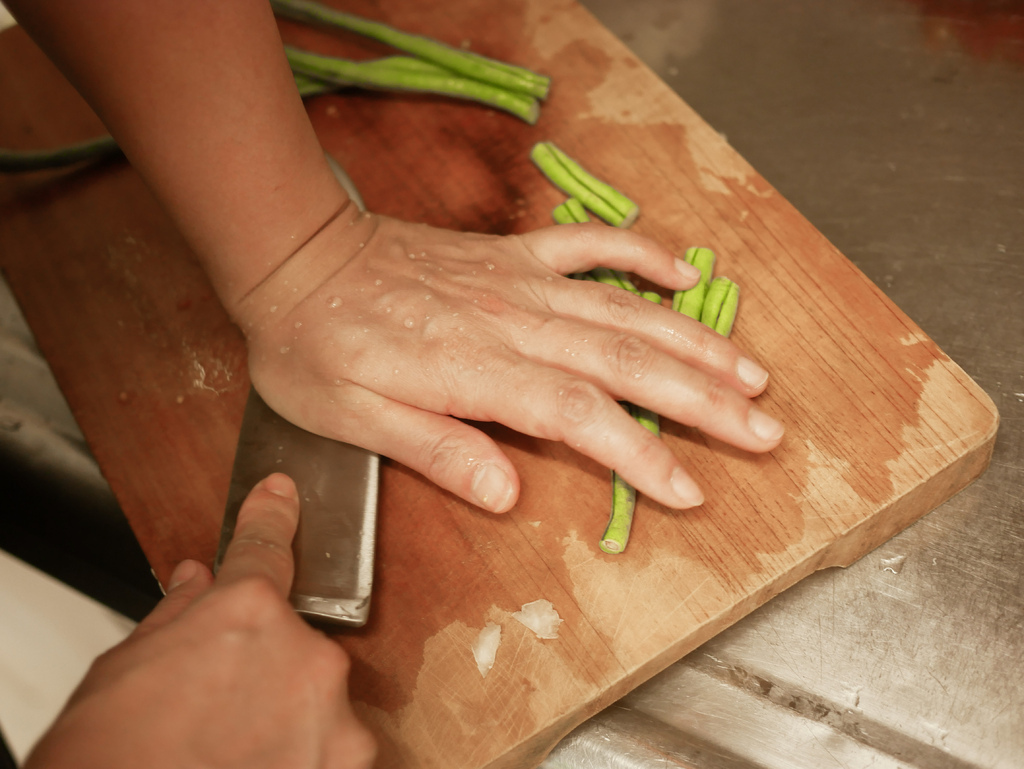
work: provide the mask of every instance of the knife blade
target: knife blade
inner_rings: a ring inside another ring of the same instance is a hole
[[[284,472],[294,480],[300,497],[300,518],[293,545],[295,575],[289,599],[296,611],[311,621],[347,626],[361,626],[368,620],[373,577],[380,456],[372,452],[308,432],[288,422],[269,407],[254,389],[250,389],[238,441],[214,570],[220,566],[234,532],[239,508],[252,487],[272,472]],[[337,162],[325,153],[329,165],[360,210],[366,210],[354,184]]]

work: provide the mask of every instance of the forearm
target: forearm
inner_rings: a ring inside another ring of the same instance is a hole
[[[327,166],[292,79],[267,0],[91,0],[9,0],[10,9],[93,106],[202,260],[222,301],[233,312],[235,304],[344,205],[347,197]]]

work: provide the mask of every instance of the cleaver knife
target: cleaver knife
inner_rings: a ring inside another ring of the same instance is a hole
[[[250,389],[240,432],[214,570],[218,570],[234,531],[239,508],[250,490],[267,475],[280,471],[290,476],[297,486],[301,512],[293,546],[296,572],[289,600],[297,612],[313,622],[347,626],[363,626],[369,615],[375,549],[379,456],[372,452],[313,434],[288,422],[268,407],[254,389]],[[327,154],[328,163],[359,209],[365,210],[359,193],[343,169]]]

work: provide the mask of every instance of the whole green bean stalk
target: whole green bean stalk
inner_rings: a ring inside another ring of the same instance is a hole
[[[551,142],[538,142],[531,151],[531,159],[550,181],[568,195],[579,200],[582,205],[608,223],[623,228],[630,227],[639,215],[639,207],[631,200],[614,188],[593,176]]]
[[[47,150],[14,150],[0,149],[0,173],[28,172],[69,166],[79,163],[110,157],[122,156],[121,149],[112,136],[107,135],[78,143]],[[302,98],[323,94],[335,89],[336,85],[294,72],[296,85]]]
[[[272,9],[281,16],[350,31],[376,40],[465,77],[508,91],[542,99],[547,97],[550,87],[550,79],[531,70],[502,62],[449,46],[429,38],[407,33],[390,26],[306,0],[271,0]]]
[[[325,81],[341,86],[356,86],[364,88],[435,93],[479,102],[514,114],[530,124],[535,123],[539,115],[539,104],[535,98],[461,76],[443,67],[411,57],[398,56],[360,62],[321,55],[286,46],[285,52],[293,71],[314,79]]]
[[[0,149],[0,173],[17,173],[64,167],[89,160],[122,155],[120,148],[111,136],[103,136],[94,139],[49,150],[40,150],[28,151]]]

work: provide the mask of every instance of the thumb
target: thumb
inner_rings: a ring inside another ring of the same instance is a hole
[[[184,560],[176,566],[168,582],[166,595],[146,618],[136,628],[134,636],[147,635],[175,620],[193,601],[213,585],[213,576],[206,566],[194,560]]]

